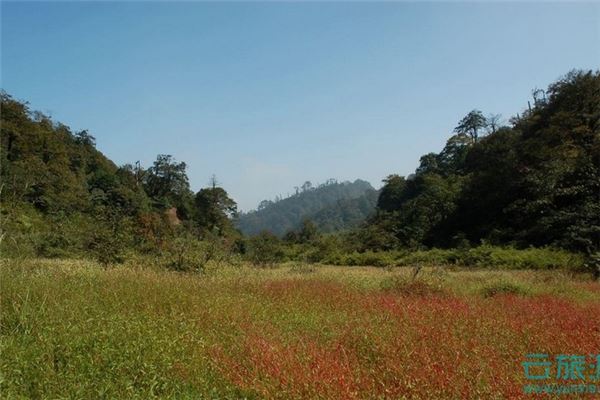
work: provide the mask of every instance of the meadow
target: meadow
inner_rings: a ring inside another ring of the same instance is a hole
[[[521,365],[528,353],[597,355],[600,345],[600,284],[586,275],[557,270],[501,270],[449,267],[393,268],[323,266],[290,262],[270,268],[258,268],[242,263],[209,263],[202,273],[174,272],[135,262],[108,268],[87,260],[39,260],[1,261],[1,366],[0,391],[3,399],[42,398],[138,399],[161,398],[195,399],[248,398],[291,399],[402,399],[531,398],[522,391],[527,381]]]

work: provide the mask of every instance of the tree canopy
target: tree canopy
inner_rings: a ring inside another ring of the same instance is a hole
[[[378,214],[369,222],[394,235],[399,246],[452,245],[464,240],[474,243],[483,241],[524,246],[552,245],[590,253],[600,248],[600,72],[573,71],[549,86],[546,91],[535,90],[534,106],[511,120],[511,126],[499,126],[499,116],[492,115],[490,123],[479,110],[470,111],[459,123],[443,150],[438,154],[430,153],[422,157],[414,177],[410,179],[393,174],[385,180],[377,205]],[[488,136],[480,136],[484,129],[491,125]]]

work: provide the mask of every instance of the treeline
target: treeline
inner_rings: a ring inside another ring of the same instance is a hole
[[[255,235],[263,231],[269,231],[280,237],[289,232],[300,228],[303,220],[308,219],[314,223],[320,232],[329,233],[358,226],[374,213],[377,197],[377,192],[368,182],[358,179],[353,182],[338,182],[333,178],[320,185],[314,187],[309,180],[299,187],[295,187],[295,194],[285,198],[277,198],[273,201],[265,200],[260,203],[257,210],[241,214],[235,225],[246,235]]]
[[[437,261],[439,253],[461,265],[508,264],[515,266],[535,265],[554,268],[553,259],[565,260],[570,252],[579,253],[577,265],[600,263],[600,79],[600,72],[573,71],[544,90],[537,90],[523,113],[502,124],[500,117],[473,110],[460,121],[441,152],[422,155],[418,169],[409,176],[389,175],[378,193],[365,181],[339,183],[333,180],[314,188],[308,182],[289,198],[262,202],[258,210],[238,217],[236,202],[215,181],[196,192],[191,191],[184,163],[162,154],[148,169],[138,164],[117,166],[96,149],[94,139],[87,131],[75,132],[3,93],[1,97],[0,202],[1,225],[0,246],[1,256],[84,257],[91,255],[106,263],[121,261],[131,254],[158,256],[174,269],[200,269],[209,260],[227,256],[263,264],[289,260],[350,264],[401,265],[418,253]],[[563,249],[524,253],[527,257],[504,252],[501,248],[527,248],[531,247]],[[440,253],[436,248],[456,249]]]

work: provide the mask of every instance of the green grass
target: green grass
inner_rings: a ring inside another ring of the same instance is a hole
[[[600,304],[600,285],[589,281],[588,277],[557,271],[492,271],[439,268],[424,268],[414,279],[412,268],[330,267],[290,263],[274,268],[256,269],[244,264],[236,265],[209,263],[204,274],[181,273],[134,264],[105,269],[93,262],[49,260],[5,261],[0,264],[1,304],[1,366],[0,393],[4,399],[19,398],[140,398],[218,398],[269,397],[264,391],[237,382],[225,374],[215,359],[216,348],[236,355],[252,330],[286,343],[295,343],[299,337],[325,344],[365,324],[382,327],[368,334],[391,340],[393,331],[386,328],[381,314],[354,309],[354,301],[363,301],[367,310],[371,301],[379,296],[447,295],[470,301],[484,302],[494,292],[516,292],[530,296],[551,296],[576,304]],[[365,347],[360,354],[369,354],[369,348]]]

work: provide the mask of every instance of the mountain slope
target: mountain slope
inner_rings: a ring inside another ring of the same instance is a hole
[[[22,254],[49,256],[63,256],[65,249],[86,250],[98,243],[96,239],[100,234],[123,241],[119,236],[121,229],[134,218],[150,209],[148,197],[130,169],[120,168],[95,148],[95,139],[85,131],[74,133],[67,127],[38,112],[31,111],[26,104],[15,100],[3,91],[1,97],[1,131],[0,154],[2,188],[0,213],[2,217],[4,240],[2,250],[7,255],[12,249]]]
[[[238,219],[237,226],[244,234],[253,235],[265,230],[280,236],[291,230],[297,229],[304,218],[310,218],[322,232],[330,232],[347,228],[358,225],[374,210],[377,199],[377,193],[367,181],[357,180],[353,182],[340,182],[331,180],[326,183],[314,188],[308,182],[294,195],[282,200],[261,202],[258,210],[243,214]]]

